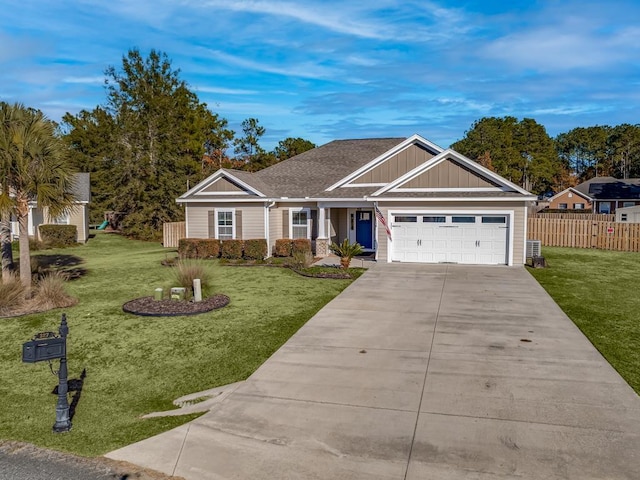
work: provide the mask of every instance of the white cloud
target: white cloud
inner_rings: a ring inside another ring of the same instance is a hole
[[[89,76],[83,77],[79,76],[79,77],[70,76],[63,79],[62,78],[62,82],[66,83],[77,84],[103,84],[105,79],[104,76]]]
[[[250,95],[260,93],[256,90],[240,89],[226,88],[218,87],[195,86],[194,90],[198,92],[218,94],[227,95]]]

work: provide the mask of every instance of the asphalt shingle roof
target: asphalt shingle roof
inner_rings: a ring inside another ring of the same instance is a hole
[[[619,179],[612,177],[595,177],[578,185],[574,188],[578,191],[594,199],[640,199],[640,178],[623,179]]]
[[[255,185],[253,179],[257,179],[265,184],[270,185],[275,194],[280,197],[298,198],[313,197],[325,197],[328,192],[324,192],[325,189],[382,154],[401,143],[406,138],[381,138],[377,139],[337,140],[308,151],[272,166],[254,173],[250,184]]]

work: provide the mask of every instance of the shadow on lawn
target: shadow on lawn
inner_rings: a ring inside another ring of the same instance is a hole
[[[86,368],[84,368],[79,379],[68,379],[68,393],[75,392],[73,396],[69,405],[69,416],[72,421],[78,404],[80,400],[84,383],[84,379],[86,378]],[[58,395],[58,386],[56,385],[52,392],[52,394]]]
[[[79,266],[85,261],[83,259],[74,255],[56,254],[50,255],[38,255],[33,257],[37,263],[39,275],[54,271],[64,273],[70,281],[79,278],[87,274],[87,270]]]

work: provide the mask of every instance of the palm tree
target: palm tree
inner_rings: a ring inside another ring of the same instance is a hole
[[[20,278],[27,295],[30,295],[31,282],[30,251],[28,233],[29,202],[36,201],[39,208],[48,207],[51,218],[57,216],[69,209],[73,198],[70,192],[73,176],[70,166],[66,159],[61,142],[55,135],[55,124],[40,111],[25,107],[21,104],[9,105],[3,102],[0,106],[1,115],[2,141],[0,145],[0,170],[3,180],[3,185],[0,194],[0,208],[6,212],[8,206],[17,218],[19,229],[20,267]]]

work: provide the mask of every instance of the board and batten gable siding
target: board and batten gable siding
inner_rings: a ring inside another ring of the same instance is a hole
[[[524,202],[449,202],[444,201],[439,203],[433,202],[414,203],[409,205],[403,202],[391,203],[379,203],[378,207],[390,225],[389,211],[398,212],[423,212],[434,211],[455,213],[459,211],[467,211],[476,210],[481,212],[502,211],[513,211],[513,225],[509,225],[513,230],[513,245],[509,245],[513,250],[513,265],[521,265],[525,263],[525,245],[526,227],[525,223],[526,213],[526,206]],[[378,223],[377,233],[378,247],[378,262],[388,262],[388,238],[384,227]]]
[[[353,184],[386,184],[398,178],[434,157],[434,155],[423,147],[417,145],[413,145],[408,148],[391,157],[351,182]]]
[[[494,187],[497,185],[490,182],[464,166],[459,164],[451,159],[447,159],[407,182],[399,186],[398,189],[409,188],[467,188]]]
[[[225,178],[220,178],[206,188],[199,193],[248,193],[244,189],[232,182]]]
[[[191,238],[211,238],[209,232],[209,212],[213,212],[217,209],[234,209],[236,213],[234,221],[241,219],[241,225],[236,225],[236,239],[253,239],[266,238],[264,226],[264,211],[265,207],[263,203],[205,203],[203,204],[189,205],[186,210],[186,214],[189,228],[187,235]]]

